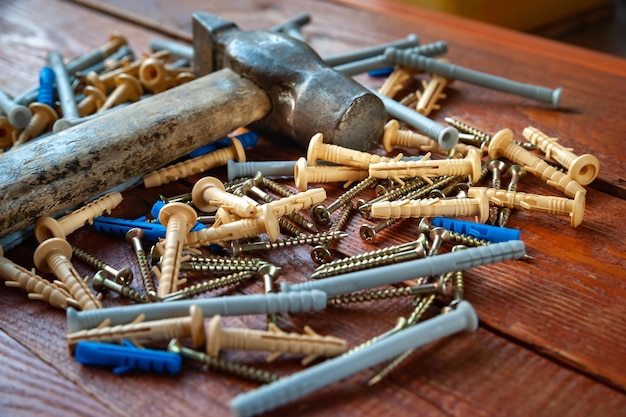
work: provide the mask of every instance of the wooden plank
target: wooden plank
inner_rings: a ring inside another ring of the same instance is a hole
[[[90,391],[88,386],[86,390],[69,381],[52,366],[28,348],[21,345],[7,335],[4,331],[0,330],[0,409],[4,415],[19,416],[46,415],[82,416],[87,415],[118,416],[125,415],[121,413],[116,413],[98,399],[97,393]],[[19,323],[20,319],[13,322]]]

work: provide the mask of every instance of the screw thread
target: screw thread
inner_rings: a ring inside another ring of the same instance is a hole
[[[278,222],[281,230],[286,233],[292,236],[298,236],[304,233],[304,232],[295,225],[291,223],[287,220],[286,219],[281,217],[282,218],[278,218]]]
[[[370,187],[378,181],[376,178],[368,177],[349,189],[349,190],[337,197],[337,200],[341,202],[344,205],[351,204],[353,198],[367,188]]]
[[[374,258],[399,252],[415,248],[422,243],[422,240],[418,240],[371,251],[345,258],[340,259],[320,266],[316,269],[316,272],[330,268],[340,267],[342,265],[352,262],[356,262],[371,258]]]
[[[340,305],[365,302],[404,297],[413,295],[412,287],[399,287],[399,288],[375,290],[349,294],[329,298],[327,302],[330,305]]]
[[[250,270],[256,271],[259,265],[255,263],[247,264],[235,263],[231,264],[223,263],[208,263],[188,261],[181,263],[181,271],[208,272],[233,272],[252,271]]]
[[[263,184],[266,188],[275,193],[284,197],[288,197],[295,194],[295,193],[285,186],[279,183],[268,178],[263,177]]]
[[[152,297],[153,294],[156,294],[156,292],[149,263],[145,252],[142,248],[135,251],[140,273],[142,279],[142,283],[146,293],[148,294],[148,297]]]
[[[393,253],[371,258],[368,258],[352,262],[348,262],[336,267],[326,267],[322,270],[316,272],[312,274],[311,278],[319,279],[351,272],[397,263],[408,260],[416,259],[425,255],[423,251],[413,250],[404,251]]]
[[[455,243],[473,247],[480,246],[485,246],[490,244],[490,242],[482,239],[465,234],[460,233],[448,230],[449,240]]]
[[[482,131],[463,122],[458,120],[451,117],[446,117],[445,121],[454,127],[461,132],[470,134],[479,139],[480,139],[480,142],[488,142],[492,139],[490,135]]]
[[[388,364],[374,375],[368,382],[368,385],[373,385],[381,380],[394,370],[407,358],[416,350],[414,349],[409,349],[395,358]],[[435,297],[433,294],[431,296],[421,299],[415,308],[413,312],[407,321],[407,325],[413,325],[418,321],[426,310],[432,303]]]
[[[286,239],[281,239],[271,242],[262,242],[246,244],[237,244],[233,243],[233,253],[238,254],[249,252],[276,249],[298,245],[307,244],[316,244],[323,243],[345,237],[347,234],[341,231],[330,231],[311,235],[303,234],[298,236]]]
[[[91,267],[95,269],[104,269],[109,266],[103,261],[90,254],[79,248],[72,245],[72,252],[74,256]]]
[[[279,376],[273,373],[253,367],[222,359],[212,357],[202,352],[199,352],[192,349],[180,346],[177,346],[174,351],[178,351],[184,357],[207,365],[210,369],[215,370],[256,382],[267,384],[278,380]]]
[[[252,278],[256,276],[256,271],[243,271],[239,272],[188,286],[176,292],[164,297],[163,301],[171,301],[190,298],[204,293],[229,286],[238,284],[245,280]]]
[[[188,261],[188,262],[195,263],[225,264],[247,266],[251,269],[255,269],[266,262],[260,258],[238,258],[219,256],[200,256],[190,255]]]

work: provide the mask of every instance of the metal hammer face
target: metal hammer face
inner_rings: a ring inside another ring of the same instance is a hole
[[[323,133],[324,142],[364,151],[368,151],[380,142],[386,120],[386,111],[381,100],[355,81],[327,66],[315,51],[303,42],[282,34],[266,31],[241,31],[234,23],[206,13],[193,13],[194,58],[196,74],[203,75],[225,67],[229,68],[261,87],[270,97],[272,108],[268,115],[249,127],[269,137],[294,139],[303,149],[307,147],[311,137],[317,133]]]

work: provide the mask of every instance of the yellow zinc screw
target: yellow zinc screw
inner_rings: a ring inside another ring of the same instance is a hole
[[[342,165],[366,170],[371,163],[391,161],[393,158],[386,157],[359,151],[337,145],[327,144],[323,143],[323,134],[317,133],[311,138],[307,152],[307,161],[312,166],[317,165],[317,160],[322,160]],[[403,155],[398,155],[398,160]]]
[[[141,315],[131,323],[112,326],[108,326],[107,321],[95,329],[86,329],[67,334],[66,338],[69,350],[73,352],[77,343],[83,341],[116,342],[120,343],[125,339],[130,340],[135,343],[144,344],[158,342],[187,337],[191,337],[195,348],[202,346],[205,342],[204,317],[201,309],[195,305],[190,306],[190,316],[148,321],[143,321],[145,316]]]
[[[544,180],[549,185],[554,187],[558,190],[563,192],[567,196],[573,198],[579,191],[585,194],[586,189],[577,182],[565,174],[559,171],[528,151],[513,142],[513,131],[509,129],[503,129],[495,134],[492,138],[489,144],[489,156],[493,159],[498,159],[501,155],[520,165],[524,166],[527,171]]]
[[[86,224],[92,224],[95,218],[105,213],[110,214],[111,210],[118,206],[121,202],[123,198],[120,192],[114,192],[103,196],[72,212],[64,216],[57,220],[51,217],[43,217],[39,218],[35,225],[35,236],[38,242],[40,243],[49,238],[54,237],[64,238]]]
[[[392,98],[404,87],[404,83],[412,79],[413,75],[415,71],[411,69],[403,67],[396,67],[393,71],[387,78],[383,84],[379,89],[379,93],[385,96]]]
[[[225,191],[225,187],[221,181],[214,177],[204,177],[196,182],[192,190],[192,200],[195,206],[200,210],[204,212],[212,212],[221,207],[235,214],[240,217],[252,217],[256,215],[257,211],[257,207],[247,199],[235,195]]]
[[[197,217],[195,210],[188,205],[183,203],[174,202],[166,204],[161,210],[159,214],[159,219],[160,223],[166,226],[166,233],[164,243],[164,247],[158,286],[157,291],[157,295],[162,298],[172,292],[176,291],[178,286],[178,276],[180,269],[183,245],[186,237],[190,230],[196,223]]]
[[[308,166],[306,158],[299,158],[294,168],[295,185],[299,191],[305,191],[310,183],[345,182],[344,187],[348,187],[352,182],[364,180],[369,175],[367,169],[356,168],[347,166]]]
[[[385,219],[396,218],[405,218],[434,217],[438,216],[449,217],[474,216],[477,223],[483,223],[488,219],[489,213],[489,200],[484,191],[477,191],[475,195],[471,198],[431,199],[409,200],[402,200],[382,202],[377,202],[371,205],[371,216],[377,218]]]
[[[474,187],[470,187],[468,193],[471,198],[479,193],[485,193],[491,203],[501,207],[505,207],[513,209],[523,209],[557,215],[571,216],[571,226],[576,227],[582,223],[586,201],[585,194],[581,192],[577,192],[574,199],[560,197],[540,195],[513,191],[499,190],[491,188]]]
[[[402,178],[409,178],[420,177],[426,179],[431,176],[462,176],[469,175],[470,181],[475,182],[480,178],[481,170],[481,153],[477,148],[469,147],[465,158],[459,159],[425,160],[398,161],[374,163],[369,166],[369,176],[382,179],[390,178],[398,182],[403,186]]]
[[[43,103],[35,102],[28,105],[32,113],[32,117],[27,127],[25,127],[19,135],[17,140],[14,144],[14,146],[20,145],[40,135],[49,129],[58,118],[58,115],[54,109],[48,105]]]
[[[68,292],[64,289],[35,274],[34,271],[30,271],[14,263],[3,256],[3,250],[0,245],[0,278],[4,279],[6,286],[13,287],[19,287],[28,292],[28,298],[35,300],[42,300],[57,308],[65,309],[69,306],[80,308],[79,304],[74,300]]]
[[[302,362],[306,364],[319,356],[331,357],[345,353],[347,344],[345,340],[330,336],[320,336],[307,326],[304,329],[305,334],[287,333],[282,331],[273,323],[268,324],[269,331],[243,328],[222,328],[221,323],[221,317],[217,315],[210,320],[208,330],[206,350],[208,355],[215,357],[219,354],[219,348],[245,350],[260,350],[274,352],[267,360],[271,361],[283,353],[299,353],[307,355]]]
[[[589,154],[577,155],[572,152],[558,143],[556,138],[549,137],[539,130],[533,127],[526,127],[523,131],[524,137],[544,152],[547,158],[552,158],[568,170],[568,176],[575,180],[581,185],[588,185],[597,177],[599,169],[599,160],[594,156]]]
[[[104,93],[99,89],[93,86],[87,85],[83,90],[84,98],[79,102],[77,106],[78,112],[80,117],[86,116],[96,112],[106,101],[106,97]]]
[[[56,277],[63,283],[65,287],[80,306],[82,310],[100,309],[102,306],[99,300],[91,291],[86,282],[78,273],[74,268],[70,261],[72,254],[71,246],[66,240],[59,238],[50,238],[41,243],[34,252],[34,262],[36,267],[43,272],[53,272]]]
[[[168,166],[148,174],[142,179],[146,188],[154,187],[196,174],[201,173],[213,168],[225,165],[229,159],[242,162],[245,162],[246,158],[244,149],[240,141],[235,138],[231,138],[232,145],[230,147],[219,149],[207,154]]]
[[[422,115],[427,116],[434,110],[440,109],[440,106],[437,101],[446,97],[443,91],[447,85],[451,84],[453,80],[443,76],[435,74],[431,74],[431,78],[428,82],[424,81],[423,83],[424,91],[418,93],[418,102],[416,106],[416,111]]]
[[[258,235],[262,233],[266,233],[271,241],[275,241],[278,237],[280,233],[278,219],[270,205],[264,204],[259,207],[259,211],[255,217],[235,220],[215,226],[188,233],[185,244],[188,247],[207,246],[211,244],[235,240]]]
[[[143,88],[137,78],[128,74],[120,74],[115,80],[116,87],[107,98],[105,102],[98,110],[98,112],[102,112],[122,103],[130,101],[137,101],[143,93]]]

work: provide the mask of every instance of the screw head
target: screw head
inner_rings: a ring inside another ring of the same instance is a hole
[[[327,263],[331,261],[332,259],[332,255],[328,249],[322,246],[318,246],[313,249],[311,253],[311,257],[313,261],[319,264]]]
[[[376,239],[377,232],[376,231],[372,226],[368,225],[362,225],[359,230],[360,237],[365,241],[370,242],[374,242]]]
[[[327,208],[323,204],[315,205],[311,211],[311,216],[313,220],[317,223],[322,225],[326,225],[330,224],[331,220],[331,215]]]
[[[115,277],[115,281],[119,284],[125,286],[130,286],[133,280],[133,272],[128,268],[123,268],[118,271],[118,272]]]
[[[143,229],[139,228],[132,228],[126,233],[125,238],[126,242],[131,243],[132,243],[134,239],[142,239],[145,233]]]
[[[104,271],[100,270],[99,269],[94,275],[92,279],[92,285],[94,289],[94,290],[99,291],[105,288],[104,283],[107,278],[106,277]]]

